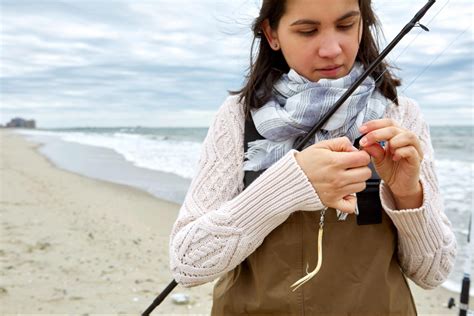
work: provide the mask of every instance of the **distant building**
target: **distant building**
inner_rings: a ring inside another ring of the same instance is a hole
[[[37,127],[36,126],[35,120],[26,120],[22,118],[14,118],[8,123],[6,125],[7,128],[29,128],[33,129]]]

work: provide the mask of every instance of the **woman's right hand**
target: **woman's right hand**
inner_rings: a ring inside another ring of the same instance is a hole
[[[371,160],[370,156],[367,152],[356,149],[347,137],[341,137],[317,143],[295,154],[297,162],[311,182],[321,201],[325,206],[334,208],[346,213],[354,213],[357,201],[354,193],[360,192],[364,190],[366,186],[366,180],[370,179],[371,175],[371,171],[368,166]]]

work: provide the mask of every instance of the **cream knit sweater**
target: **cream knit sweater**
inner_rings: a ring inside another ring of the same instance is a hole
[[[171,233],[170,244],[170,265],[174,279],[185,287],[196,286],[213,280],[234,268],[259,247],[270,232],[285,221],[293,211],[317,211],[325,208],[308,179],[294,158],[295,150],[291,151],[267,170],[243,192],[244,131],[244,111],[236,96],[230,96],[220,108],[202,146],[198,169],[192,182]],[[402,98],[399,107],[393,104],[387,108],[385,117],[394,119],[403,127],[413,131],[420,137],[424,153],[421,172],[421,181],[424,195],[423,204],[419,209],[395,210],[394,201],[387,187],[381,182],[380,195],[383,207],[398,230],[399,242],[398,257],[403,272],[418,285],[426,289],[438,286],[446,279],[454,264],[456,252],[456,240],[449,221],[444,212],[443,201],[439,191],[437,178],[434,169],[434,158],[428,127],[424,121],[418,107],[412,100]]]

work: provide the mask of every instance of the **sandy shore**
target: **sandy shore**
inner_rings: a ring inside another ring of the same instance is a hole
[[[0,131],[1,162],[0,167],[0,223],[1,227],[0,248],[1,275],[0,282],[0,313],[8,314],[140,314],[172,279],[168,264],[168,238],[171,227],[178,213],[179,205],[160,200],[148,194],[130,187],[90,179],[58,169],[36,151],[38,145],[28,142],[20,136],[6,131]],[[185,293],[191,295],[191,303],[186,305],[176,305],[169,299],[162,304],[156,314],[209,314],[211,303],[212,283],[187,290],[178,286],[172,293]],[[442,288],[428,291],[413,287],[419,313],[433,315],[457,315],[456,311],[445,308],[449,297],[459,297]]]

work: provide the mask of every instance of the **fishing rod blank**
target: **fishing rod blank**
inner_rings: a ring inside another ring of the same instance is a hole
[[[142,315],[147,316],[162,302],[177,285],[177,282],[173,279],[172,281],[165,289],[154,301],[147,309]]]
[[[400,32],[382,52],[368,67],[360,77],[352,85],[336,103],[333,107],[306,135],[301,141],[299,141],[295,148],[298,150],[302,150],[307,143],[315,134],[328,120],[348,98],[373,71],[402,39],[405,35],[409,33],[414,27],[419,26],[425,30],[427,30],[427,28],[419,23],[419,21],[437,0],[429,0],[427,4],[420,10],[417,13],[413,18]],[[165,289],[146,310],[142,315],[147,316],[156,308],[177,285],[177,282],[173,279]]]

